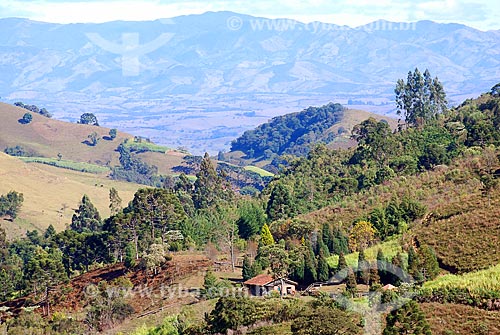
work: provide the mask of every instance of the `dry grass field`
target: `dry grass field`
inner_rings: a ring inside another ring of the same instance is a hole
[[[44,231],[51,223],[57,230],[61,230],[71,222],[71,218],[83,195],[87,194],[98,209],[103,217],[109,216],[109,191],[112,186],[117,189],[125,207],[132,198],[135,192],[141,185],[111,180],[104,175],[77,172],[36,163],[25,163],[16,158],[0,152],[0,194],[5,194],[12,190],[23,193],[24,201],[19,217],[13,222],[1,220],[0,224],[5,228],[10,237],[22,234],[27,230],[38,229]]]

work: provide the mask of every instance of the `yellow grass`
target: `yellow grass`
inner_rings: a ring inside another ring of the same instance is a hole
[[[24,201],[19,217],[14,222],[0,221],[10,237],[18,236],[28,229],[38,229],[43,231],[51,224],[58,230],[62,230],[71,222],[71,218],[83,195],[87,194],[96,206],[103,217],[109,216],[109,190],[112,186],[117,189],[125,207],[132,198],[135,191],[143,186],[135,184],[110,180],[103,175],[85,173],[34,163],[27,164],[16,158],[0,153],[0,194],[4,194],[12,190],[23,193]]]
[[[254,172],[258,174],[262,177],[273,177],[274,175],[274,174],[263,169],[258,167],[249,165],[250,166],[245,166],[244,169],[248,171]]]

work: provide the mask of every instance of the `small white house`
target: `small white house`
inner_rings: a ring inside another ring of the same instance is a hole
[[[249,290],[250,294],[254,296],[264,296],[268,294],[273,291],[275,291],[282,296],[295,295],[297,283],[293,281],[286,278],[280,278],[276,279],[269,275],[265,274],[260,274],[248,280],[243,283]]]

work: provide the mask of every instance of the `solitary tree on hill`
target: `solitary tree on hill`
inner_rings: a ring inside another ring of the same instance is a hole
[[[22,119],[18,121],[23,124],[27,124],[31,123],[32,119],[33,118],[31,113],[25,113],[22,118]]]
[[[415,127],[424,125],[424,123],[447,109],[447,101],[443,86],[436,76],[433,80],[430,73],[426,68],[423,76],[417,67],[414,72],[409,71],[406,83],[403,79],[398,79],[395,91],[396,97],[397,113],[400,115],[404,113],[406,125]]]
[[[117,129],[114,128],[109,130],[109,135],[112,141],[113,140],[117,137]]]
[[[100,215],[96,207],[92,203],[87,195],[84,195],[77,210],[75,210],[75,213],[72,218],[72,222],[70,228],[78,232],[91,231],[95,231],[101,228],[102,223]]]
[[[96,116],[92,113],[85,113],[80,116],[79,124],[85,124],[99,126],[98,120],[97,120]]]
[[[88,142],[89,142],[91,146],[96,146],[99,140],[99,137],[97,133],[96,132],[92,132],[92,133],[88,135]]]

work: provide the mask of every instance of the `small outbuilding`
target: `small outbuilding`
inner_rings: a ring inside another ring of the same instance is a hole
[[[248,280],[243,283],[248,289],[251,295],[256,296],[264,296],[269,294],[274,291],[283,296],[291,295],[295,295],[297,283],[293,281],[286,278],[280,278],[276,279],[271,276],[267,274],[260,274]]]
[[[392,291],[397,289],[397,287],[391,284],[388,284],[382,287],[383,292],[384,291]]]

